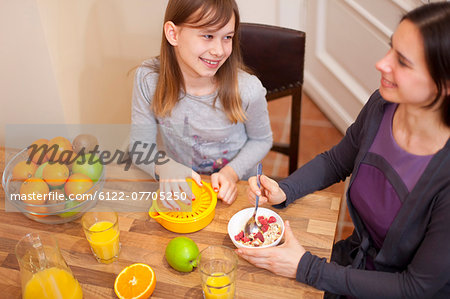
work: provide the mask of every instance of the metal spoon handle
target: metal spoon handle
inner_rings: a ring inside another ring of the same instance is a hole
[[[256,177],[258,188],[261,188],[260,179],[261,174],[262,176],[262,163],[258,163],[257,168],[257,173]],[[257,194],[256,199],[256,204],[254,214],[255,217],[258,207],[259,201],[259,197]]]

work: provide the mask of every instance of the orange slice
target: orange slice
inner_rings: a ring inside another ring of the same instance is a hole
[[[141,263],[135,263],[123,269],[118,275],[115,280],[114,287],[115,292],[119,299],[140,299],[149,298],[153,292],[155,288],[156,283],[156,279],[155,274],[152,268],[148,265]]]

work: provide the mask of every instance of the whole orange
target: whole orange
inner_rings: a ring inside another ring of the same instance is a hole
[[[65,137],[59,136],[52,139],[48,142],[49,150],[47,153],[46,157],[51,161],[61,161],[59,162],[67,161],[67,159],[73,159],[73,155],[74,155],[71,142],[67,139]]]
[[[64,187],[65,192],[69,199],[77,199],[74,197],[78,194],[83,194],[87,192],[94,185],[93,182],[87,175],[79,173],[75,173],[71,175],[70,175],[65,184]]]
[[[34,213],[44,213],[48,210],[44,207],[34,207],[37,205],[45,205],[45,200],[47,199],[49,191],[49,187],[45,181],[39,178],[32,177],[25,180],[22,184],[20,188],[20,192],[21,196],[26,197],[24,202],[28,204],[32,204],[34,206],[27,207],[27,210]],[[47,215],[38,215],[44,217]]]
[[[45,148],[43,146],[47,145],[49,141],[46,139],[42,138],[35,141],[28,147],[27,153],[29,157],[30,160],[37,164],[41,164],[46,162],[48,159],[45,154],[46,153]],[[42,159],[41,155],[43,155]]]
[[[13,169],[12,174],[12,180],[24,181],[34,175],[38,167],[34,162],[29,162],[25,160],[16,164]]]
[[[43,174],[42,176],[45,181],[50,187],[54,187],[61,186],[65,183],[69,176],[69,170],[67,166],[63,164],[57,163],[52,164],[48,163],[43,170]]]

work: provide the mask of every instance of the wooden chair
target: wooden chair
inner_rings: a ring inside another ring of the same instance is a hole
[[[299,154],[300,128],[302,89],[304,66],[305,44],[305,32],[279,27],[259,24],[245,23],[241,23],[240,30],[240,43],[244,62],[254,73],[261,81],[263,85],[267,90],[267,101],[275,100],[286,96],[292,96],[292,103],[290,119],[290,134],[289,143],[285,144],[275,142],[271,150],[289,156],[289,175],[298,168]]]

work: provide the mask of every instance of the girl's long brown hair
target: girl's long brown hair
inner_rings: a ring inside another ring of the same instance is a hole
[[[216,99],[219,98],[223,107],[225,113],[230,121],[234,123],[245,121],[246,117],[242,107],[238,84],[238,73],[239,69],[245,69],[242,59],[239,43],[239,30],[240,18],[237,3],[233,0],[170,0],[166,9],[164,23],[171,21],[177,26],[187,24],[192,27],[199,28],[207,26],[213,26],[222,27],[226,25],[234,14],[235,20],[235,31],[232,41],[232,53],[226,61],[219,69],[215,75],[218,88],[218,93]],[[153,66],[154,70],[159,73],[159,77],[151,107],[156,116],[163,117],[169,115],[179,100],[181,92],[185,92],[185,82],[176,58],[174,49],[167,40],[163,34],[159,59],[160,61],[159,66]]]

